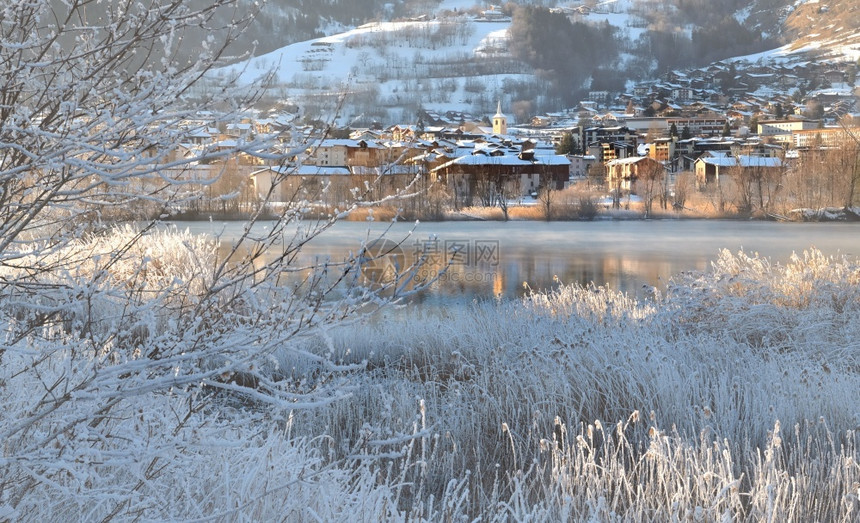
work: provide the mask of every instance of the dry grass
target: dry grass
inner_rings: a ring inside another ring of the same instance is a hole
[[[509,216],[511,220],[545,220],[545,211],[539,203],[534,205],[522,206],[517,206],[509,208]]]
[[[645,217],[643,202],[623,197],[620,202],[620,209],[605,208],[597,204],[598,200],[604,196],[601,192],[579,186],[575,186],[554,193],[550,209],[552,220],[583,220],[605,218],[631,220]],[[704,218],[725,219],[737,217],[736,210],[730,203],[726,202],[723,212],[719,211],[716,196],[694,190],[688,197],[682,210],[668,209],[661,209],[658,200],[653,201],[650,219],[681,218],[700,219]],[[388,205],[354,209],[345,220],[352,221],[391,221],[396,218],[405,219],[417,218],[423,221],[431,221],[435,218],[427,216],[406,216],[395,206]],[[471,206],[457,210],[449,209],[443,212],[441,219],[449,221],[470,220],[504,221],[504,213],[500,207]],[[546,219],[545,207],[541,201],[536,200],[526,205],[513,205],[508,208],[508,220],[542,221]],[[330,211],[323,211],[320,215],[327,216]]]
[[[465,220],[473,219],[493,221],[500,221],[504,219],[504,217],[501,209],[497,207],[470,206],[472,207],[466,207],[457,211],[449,210],[445,215],[446,220]]]
[[[450,212],[446,215],[446,219],[452,220],[473,219],[492,221],[504,221],[504,212],[498,207],[489,207],[473,206],[464,208],[457,212]],[[538,205],[516,205],[508,208],[508,216],[509,220],[544,220],[544,210]]]
[[[345,221],[369,221],[369,220],[385,222],[390,222],[400,215],[398,208],[386,206],[374,206],[372,207],[360,207],[350,212]]]
[[[678,214],[682,217],[699,218],[711,218],[718,219],[735,217],[734,208],[728,203],[726,203],[723,211],[720,212],[716,197],[699,191],[693,191],[688,197],[683,210]]]

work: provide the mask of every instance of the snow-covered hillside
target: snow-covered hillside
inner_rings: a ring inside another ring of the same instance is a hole
[[[478,119],[492,115],[499,101],[518,119],[524,119],[530,114],[564,109],[557,90],[550,95],[549,81],[524,60],[516,60],[509,50],[510,11],[476,0],[443,0],[437,4],[427,1],[426,12],[399,21],[375,22],[287,46],[217,71],[217,78],[235,77],[245,85],[264,78],[270,95],[276,100],[285,100],[302,108],[302,115],[353,126],[369,125],[375,121],[386,123],[415,123],[420,109],[440,112],[453,111],[471,114]],[[627,81],[645,79],[669,67],[680,66],[667,61],[682,51],[689,60],[696,61],[690,38],[696,27],[683,22],[673,0],[611,0],[585,4],[578,2],[530,2],[566,15],[573,22],[613,26],[619,47],[619,59],[610,64],[598,64],[604,69],[623,72]],[[831,27],[826,32],[807,34],[791,43],[757,57],[764,58],[778,57],[825,49],[832,56],[854,60],[860,57],[860,34],[853,20],[846,19],[845,27]],[[788,19],[795,31],[800,27],[799,16],[825,18],[829,8],[807,1],[779,10],[778,20]],[[736,20],[761,28],[763,35],[774,27],[764,27],[761,14],[769,0],[759,0],[734,13]],[[650,31],[686,37],[685,49],[648,57],[647,50],[660,44]],[[568,93],[590,88],[592,77],[568,75],[564,88]],[[677,20],[671,28],[665,27],[665,20]],[[773,5],[784,5],[784,0],[772,0]]]
[[[539,78],[528,64],[513,59],[508,50],[508,29],[512,21],[499,7],[472,0],[443,0],[437,7],[418,17],[404,21],[371,23],[332,35],[293,44],[220,70],[216,75],[222,78],[237,77],[243,85],[265,78],[272,94],[301,106],[305,114],[330,119],[338,107],[338,121],[345,125],[368,124],[373,121],[402,122],[415,121],[419,110],[467,112],[479,118],[492,115],[499,101],[508,109],[518,100],[531,100],[532,107],[545,106],[546,81]],[[574,2],[552,8],[564,11],[577,21],[598,24],[607,22],[621,29],[627,38],[637,39],[644,30],[641,20],[633,13],[636,0],[615,0],[598,4],[592,12],[570,14]],[[590,77],[571,79],[572,88],[587,88]],[[341,106],[338,102],[345,94],[348,101]]]
[[[498,98],[507,98],[504,91],[509,82],[532,82],[529,70],[514,65],[508,56],[506,34],[510,21],[479,21],[464,16],[448,19],[372,23],[335,35],[294,44],[224,69],[219,74],[225,76],[237,75],[241,83],[246,84],[272,73],[269,83],[279,95],[328,116],[342,95],[349,93],[349,103],[343,116],[347,121],[398,118],[408,121],[413,119],[419,108],[491,112]],[[464,2],[448,1],[444,5],[459,9]]]

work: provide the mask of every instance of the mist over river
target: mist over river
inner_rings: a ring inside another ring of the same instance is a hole
[[[446,274],[421,294],[410,297],[409,301],[430,306],[445,306],[492,298],[510,299],[523,296],[526,286],[534,290],[551,288],[562,283],[595,284],[641,296],[654,286],[662,290],[673,276],[684,271],[705,271],[722,249],[769,257],[773,263],[786,263],[792,255],[814,247],[829,255],[860,256],[860,223],[785,223],[753,221],[692,220],[658,220],[651,221],[542,222],[437,222],[419,223],[339,222],[304,247],[301,260],[310,262],[328,257],[335,261],[357,252],[364,241],[371,241],[381,235],[398,242],[408,259],[422,251],[429,254],[432,266],[439,266],[456,246],[457,254]],[[176,227],[200,234],[219,235],[225,245],[242,234],[245,222],[207,222],[173,222]],[[262,232],[271,225],[263,221],[255,226],[255,231]]]

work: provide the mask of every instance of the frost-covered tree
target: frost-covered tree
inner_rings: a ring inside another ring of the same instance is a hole
[[[255,98],[253,92],[232,93],[229,87],[201,87],[201,78],[215,66],[248,20],[229,0],[196,3],[183,0],[28,0],[0,6],[0,329],[0,399],[5,407],[0,415],[0,519],[108,520],[114,518],[175,519],[210,513],[208,494],[181,483],[175,491],[189,509],[179,512],[151,492],[157,482],[187,476],[201,456],[250,430],[250,420],[230,406],[268,405],[270,423],[282,423],[290,411],[329,402],[347,393],[336,379],[342,369],[322,355],[292,351],[293,341],[327,324],[340,322],[361,306],[403,286],[402,267],[394,280],[376,283],[375,291],[362,287],[358,267],[367,256],[360,250],[347,261],[299,266],[301,248],[345,212],[313,223],[302,219],[308,206],[299,190],[290,193],[277,218],[261,226],[254,215],[240,238],[225,246],[187,233],[167,232],[155,221],[120,226],[118,220],[163,216],[179,206],[204,198],[217,178],[197,177],[194,165],[244,155],[278,161],[262,144],[249,139],[230,149],[203,148],[190,155],[175,153],[188,130],[183,126],[205,112],[207,120],[227,122]],[[276,350],[316,365],[316,382],[293,381],[271,356]],[[271,198],[291,175],[277,168],[262,203]],[[190,49],[195,60],[177,60]]]

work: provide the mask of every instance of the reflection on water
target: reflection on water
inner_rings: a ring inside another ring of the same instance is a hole
[[[594,284],[640,295],[645,287],[663,288],[673,276],[684,271],[707,270],[721,249],[761,254],[783,264],[793,253],[814,247],[829,255],[860,256],[860,224],[830,223],[818,224],[699,220],[701,221],[664,221],[539,222],[447,222],[419,224],[392,224],[342,221],[303,248],[300,260],[304,263],[325,259],[342,260],[359,251],[363,241],[372,240],[387,230],[386,237],[398,241],[410,261],[423,252],[429,260],[418,276],[431,277],[449,260],[449,269],[426,291],[410,298],[412,302],[441,305],[496,297],[506,299],[523,296],[526,286],[532,289],[547,289],[562,283]],[[177,227],[205,234],[219,234],[226,243],[242,234],[243,224],[238,222],[178,222]]]

